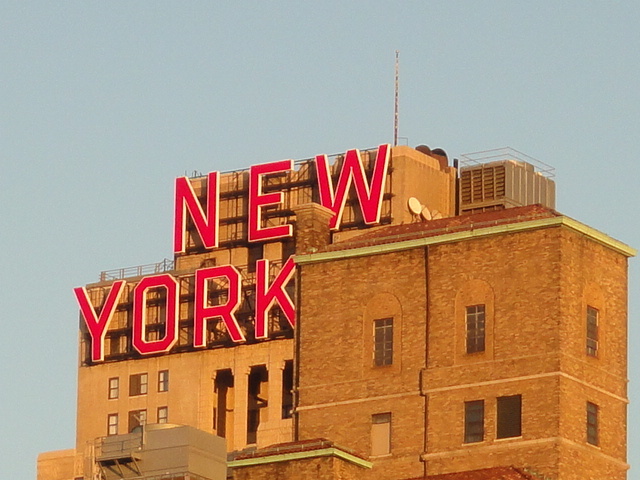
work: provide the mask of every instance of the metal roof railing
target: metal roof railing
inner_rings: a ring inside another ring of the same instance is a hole
[[[541,161],[510,147],[503,147],[503,148],[488,150],[460,155],[460,168],[468,168],[482,165],[493,162],[510,160],[528,163],[533,166],[536,172],[547,178],[555,178],[555,168]]]
[[[128,434],[101,437],[96,440],[95,449],[95,456],[98,461],[103,461],[128,457],[139,451],[142,447],[142,433],[132,433]]]
[[[170,259],[164,259],[163,261],[156,263],[142,265],[111,270],[100,272],[100,282],[118,280],[126,278],[166,272],[174,269],[174,261]]]

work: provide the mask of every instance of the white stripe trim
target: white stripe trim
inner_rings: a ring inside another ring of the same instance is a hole
[[[371,397],[334,402],[327,403],[314,405],[302,406],[296,408],[296,412],[304,411],[337,406],[355,404],[367,402],[371,401],[391,399],[404,397],[409,396],[420,396],[420,391],[409,392],[389,395]]]
[[[606,390],[583,381],[573,376],[562,372],[556,371],[539,374],[514,377],[505,379],[471,383],[430,389],[424,390],[422,394],[431,394],[463,389],[480,387],[501,384],[511,382],[533,380],[542,378],[559,377],[576,382],[626,404],[630,403],[628,398],[622,397]],[[420,391],[414,391],[395,394],[331,402],[314,405],[300,406],[296,408],[297,412],[337,406],[358,404],[373,401],[391,399],[421,395]]]
[[[336,447],[323,448],[324,449],[274,454],[230,461],[226,464],[230,468],[247,467],[251,466],[305,459],[330,456],[334,456],[365,468],[372,468],[373,464],[366,460],[355,456]]]
[[[524,381],[552,377],[561,377],[574,382],[578,383],[624,403],[628,405],[629,401],[628,398],[622,397],[616,394],[579,379],[578,378],[563,372],[557,371],[538,374],[514,377],[498,380],[471,383],[460,385],[455,385],[446,387],[442,387],[424,390],[423,394],[430,394],[462,389],[480,387],[518,381]]]
[[[599,448],[588,445],[584,445],[562,437],[549,437],[545,438],[528,440],[519,440],[515,439],[510,442],[484,443],[486,444],[478,443],[469,444],[465,447],[454,450],[439,452],[421,454],[421,459],[425,461],[456,456],[468,456],[472,452],[477,455],[483,453],[489,454],[501,450],[505,450],[525,448],[532,446],[553,443],[564,444],[570,447],[588,451],[589,455],[600,455],[607,460],[629,470],[629,464],[621,460],[604,453]]]

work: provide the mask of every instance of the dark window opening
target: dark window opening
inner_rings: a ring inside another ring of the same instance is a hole
[[[282,382],[282,419],[292,418],[293,408],[293,360],[286,360],[282,375],[283,375]]]
[[[287,260],[289,258],[295,254],[295,242],[293,238],[289,238],[282,242],[282,259],[283,265]]]
[[[261,420],[261,416],[262,410],[266,408],[268,404],[268,399],[267,395],[268,389],[268,373],[265,365],[253,366],[249,375],[248,390],[247,432],[247,444],[253,444],[257,443],[257,433]]]
[[[146,415],[147,411],[144,409],[139,410],[134,410],[129,412],[128,419],[128,431],[131,432],[140,430],[140,428],[146,424]]]
[[[147,373],[141,373],[139,374],[130,375],[129,380],[129,395],[134,396],[146,394],[148,389],[148,377]]]
[[[464,442],[469,443],[482,442],[484,438],[484,400],[473,401],[465,402],[465,412],[464,435]]]
[[[393,318],[387,318],[383,319],[378,319],[374,320],[374,362],[375,366],[391,365],[393,361]]]
[[[121,347],[122,337],[123,336],[115,334],[117,335],[112,335],[108,336],[109,340],[109,355],[112,356],[119,355],[117,354],[123,353]]]
[[[264,244],[251,244],[248,248],[248,255],[247,272],[252,273],[256,271],[256,262],[259,260],[264,258]]]
[[[497,438],[504,438],[517,437],[521,436],[522,410],[522,399],[521,395],[516,395],[512,396],[497,397]]]
[[[481,352],[485,351],[485,305],[476,305],[466,307],[466,353],[472,353]]]
[[[233,405],[230,400],[234,385],[234,378],[231,369],[225,369],[223,370],[218,370],[214,382],[214,391],[217,395],[217,402],[214,408],[213,423],[213,427],[219,437],[226,437],[227,417],[233,410]]]

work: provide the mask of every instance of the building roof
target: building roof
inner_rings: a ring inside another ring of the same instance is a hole
[[[329,449],[333,453],[340,452],[343,459],[371,468],[371,464],[362,457],[350,450],[340,446],[329,440],[322,438],[282,443],[251,451],[238,452],[230,458],[229,467],[249,466],[257,464],[284,461],[293,461],[315,456],[314,452],[326,454]],[[497,467],[435,475],[430,475],[426,477],[415,477],[407,480],[540,480],[516,467],[508,466],[506,467]]]
[[[493,467],[495,468],[490,468],[468,471],[428,476],[426,480],[535,480],[537,478],[515,467]],[[424,477],[416,477],[416,478],[406,480],[424,480]]]
[[[250,467],[256,465],[283,462],[287,462],[320,457],[334,457],[367,469],[372,468],[373,464],[368,460],[343,447],[338,446],[334,442],[321,438],[307,440],[283,443],[272,445],[261,449],[250,451],[243,451],[236,454],[231,454],[227,464],[229,468]]]
[[[339,449],[347,453],[363,458],[351,450],[337,445],[332,441],[322,438],[313,439],[281,443],[272,445],[259,449],[251,451],[242,451],[233,456],[233,460],[242,460],[252,458],[266,457],[268,456],[285,454],[310,451],[331,448]]]
[[[538,204],[473,214],[468,214],[428,221],[374,228],[363,234],[333,243],[313,253],[297,254],[294,259],[299,265],[386,253],[434,245],[461,241],[502,234],[508,234],[552,227],[565,227],[627,257],[636,256],[637,250],[595,229],[563,215],[551,209]]]
[[[463,231],[548,218],[563,216],[551,208],[536,204],[526,206],[444,218],[423,222],[418,222],[407,224],[395,225],[374,229],[366,233],[327,246],[323,251],[333,251],[385,244]]]

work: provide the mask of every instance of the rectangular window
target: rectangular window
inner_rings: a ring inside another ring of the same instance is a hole
[[[256,271],[256,262],[259,260],[264,258],[264,244],[253,244],[248,247],[248,257],[247,272],[252,273]]]
[[[282,372],[282,413],[281,418],[283,419],[292,418],[293,410],[293,361],[288,359]]]
[[[260,423],[265,421],[268,410],[264,410],[268,407],[268,389],[269,373],[265,365],[255,365],[250,368],[250,372],[248,377],[247,400],[247,444],[253,444],[257,443],[257,434]]]
[[[108,399],[117,399],[119,396],[119,377],[114,377],[109,379]]]
[[[129,412],[128,417],[129,424],[128,427],[128,431],[131,432],[138,427],[142,426],[146,424],[146,412],[145,408],[140,410],[134,410]]]
[[[159,424],[163,424],[168,422],[168,407],[164,406],[165,407],[158,407],[157,412],[157,423]]]
[[[295,254],[295,241],[291,238],[287,239],[285,239],[282,243],[282,262],[284,263],[289,258],[293,255]]]
[[[231,369],[217,370],[214,385],[214,391],[217,397],[217,401],[214,408],[213,425],[216,435],[224,438],[226,436],[227,422],[227,415],[230,419],[233,412],[233,404],[234,378]]]
[[[107,435],[111,436],[112,435],[117,435],[118,433],[118,414],[109,414],[108,416]]]
[[[372,414],[371,441],[371,455],[373,456],[386,455],[391,453],[391,413]]]
[[[121,348],[121,336],[117,335],[112,335],[106,338],[109,340],[109,354],[112,355],[117,355],[121,353],[122,353]]]
[[[387,318],[383,319],[378,319],[374,320],[374,362],[375,366],[391,365],[393,361],[393,318]]]
[[[587,415],[586,427],[587,425],[587,442],[592,445],[599,446],[599,408],[597,405],[587,401],[586,407]]]
[[[587,306],[587,320],[586,351],[587,355],[591,356],[596,357],[598,352],[598,339],[599,341],[598,329],[599,311],[591,306]]]
[[[484,400],[479,400],[475,401],[471,401],[465,402],[464,442],[467,443],[482,442],[484,438]]]
[[[485,351],[485,305],[466,306],[466,353],[472,353],[481,352]]]
[[[497,438],[504,438],[517,437],[521,436],[522,410],[522,399],[521,395],[515,395],[511,396],[497,397]]]
[[[162,370],[158,372],[158,392],[167,392],[169,389],[169,371],[167,370]]]
[[[129,382],[129,395],[132,396],[147,394],[148,388],[148,373],[141,373],[139,374],[130,375]]]

